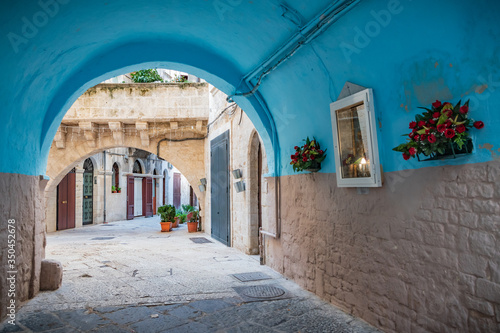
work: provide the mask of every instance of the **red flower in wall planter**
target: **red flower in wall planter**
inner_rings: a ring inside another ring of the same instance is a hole
[[[472,140],[468,131],[473,128],[480,129],[484,127],[483,121],[474,121],[468,117],[469,111],[469,100],[463,106],[460,101],[454,106],[450,103],[436,100],[432,105],[431,109],[422,107],[426,112],[415,115],[415,121],[409,122],[409,127],[412,131],[408,134],[403,134],[408,138],[406,143],[401,144],[392,150],[400,152],[406,161],[415,156],[420,161],[420,154],[428,156],[428,160],[440,159],[449,157],[454,158],[458,155],[471,153],[473,148]]]
[[[320,147],[320,145],[314,137],[312,141],[307,137],[303,146],[294,146],[295,152],[291,157],[291,164],[295,172],[303,171],[304,170],[312,172],[318,172],[321,168],[321,163],[326,157],[325,150],[323,151]]]

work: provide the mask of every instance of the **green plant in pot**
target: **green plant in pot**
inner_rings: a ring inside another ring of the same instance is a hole
[[[117,190],[115,186],[111,186],[113,187],[111,189],[112,193],[117,193]]]
[[[196,232],[198,229],[199,212],[198,210],[194,210],[188,213],[186,218],[188,219],[187,226],[188,224],[188,232]]]
[[[176,211],[175,207],[172,205],[166,205],[158,207],[158,215],[160,215],[161,220],[160,225],[161,223],[162,232],[166,231],[170,231],[174,222]]]
[[[182,211],[178,210],[177,211],[175,217],[175,223],[173,227],[175,227],[173,228],[180,226],[178,225],[183,223],[182,221],[183,215],[185,215]]]
[[[119,187],[116,188],[117,192],[117,193],[121,193],[121,188]]]

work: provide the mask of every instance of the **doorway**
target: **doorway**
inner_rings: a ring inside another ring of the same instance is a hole
[[[210,160],[211,165],[210,169],[211,179],[210,183],[211,195],[211,236],[229,247],[231,244],[230,237],[231,233],[230,228],[230,220],[229,181],[229,130],[222,134],[211,141]]]
[[[85,160],[83,168],[84,168],[83,179],[83,195],[82,224],[84,225],[93,224],[93,200],[94,166],[92,160],[89,158]]]
[[[178,208],[179,210],[181,203],[181,174],[179,173],[174,173],[173,182],[173,204],[177,210]]]
[[[75,228],[75,213],[76,191],[76,180],[75,169],[74,169],[64,177],[57,187],[57,224],[56,226],[57,230],[63,230],[73,228]]]

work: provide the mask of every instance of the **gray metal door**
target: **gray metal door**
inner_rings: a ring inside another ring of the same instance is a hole
[[[211,196],[211,236],[229,247],[231,245],[230,238],[231,233],[230,230],[229,192],[229,131],[227,131],[211,141],[211,178],[210,182]]]

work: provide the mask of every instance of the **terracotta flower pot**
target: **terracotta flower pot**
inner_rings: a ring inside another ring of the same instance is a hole
[[[196,232],[197,232],[198,226],[198,222],[187,222],[188,230],[189,233]]]
[[[175,217],[175,222],[173,224],[173,228],[175,228],[179,227],[180,217]]]
[[[190,221],[193,215],[193,212],[189,212],[191,213],[188,213],[186,217],[186,221]]]
[[[117,191],[112,191],[112,193],[117,193]]]
[[[169,232],[171,230],[172,226],[172,222],[160,222],[161,226],[161,231],[164,232]]]

